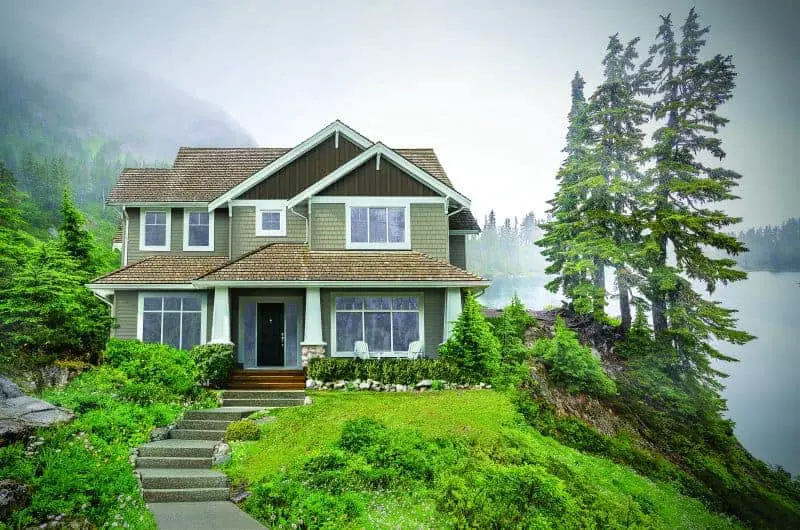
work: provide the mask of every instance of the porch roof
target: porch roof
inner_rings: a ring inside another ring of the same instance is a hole
[[[190,284],[193,279],[223,265],[229,260],[225,257],[168,256],[152,256],[128,265],[108,274],[95,279],[91,284]]]
[[[266,245],[197,278],[197,282],[228,282],[233,281],[274,282],[278,281],[297,282],[428,282],[462,282],[467,285],[488,284],[488,280],[443,261],[432,258],[418,251],[374,251],[344,250],[332,251],[310,250],[306,244],[284,243],[275,243]]]

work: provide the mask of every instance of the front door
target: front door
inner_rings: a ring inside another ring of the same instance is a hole
[[[257,303],[257,366],[284,366],[284,305],[280,303]]]

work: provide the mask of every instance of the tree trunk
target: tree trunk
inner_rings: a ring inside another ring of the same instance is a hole
[[[605,268],[603,263],[599,259],[595,263],[595,269],[593,277],[593,282],[594,286],[598,291],[602,291],[603,295],[599,301],[596,296],[595,298],[594,308],[595,317],[604,314],[605,308],[604,304],[605,302]]]
[[[668,330],[668,323],[666,315],[666,294],[658,286],[654,286],[652,296],[652,312],[653,328],[655,337]],[[667,246],[667,240],[666,236],[661,236],[659,243],[660,250],[658,263],[654,270],[666,266]]]
[[[624,276],[624,271],[621,269],[617,269],[617,281],[619,289],[619,298],[621,321],[621,330],[626,334],[630,329],[632,322],[629,291],[629,287]]]

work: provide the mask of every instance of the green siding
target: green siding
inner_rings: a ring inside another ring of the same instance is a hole
[[[116,326],[112,331],[112,336],[116,338],[125,339],[137,339],[137,333],[138,291],[115,291],[114,296],[113,314],[116,319]]]
[[[325,203],[323,204],[312,204],[310,210],[310,228],[311,233],[310,244],[312,249],[317,250],[339,250],[345,248],[346,227],[345,224],[345,204],[329,204]]]
[[[449,262],[454,265],[467,271],[467,266],[465,242],[466,236],[460,235],[451,235],[449,238]]]
[[[303,242],[306,238],[306,222],[304,218],[290,211],[286,215],[287,229],[285,237],[267,237],[255,235],[255,206],[240,207],[233,207],[231,257],[235,258],[243,254],[266,244],[276,242]]]
[[[419,204],[411,203],[410,222],[411,248],[424,253],[433,258],[448,261],[448,221],[442,204]]]
[[[214,225],[214,251],[193,251],[189,252],[183,250],[183,208],[172,208],[171,219],[170,251],[146,251],[140,250],[140,209],[133,208],[127,210],[129,218],[128,253],[128,264],[133,263],[154,255],[220,256],[229,256],[228,239],[228,218],[227,209],[223,208],[215,210]]]

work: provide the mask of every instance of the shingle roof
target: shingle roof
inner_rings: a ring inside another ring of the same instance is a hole
[[[275,243],[260,248],[197,279],[204,280],[233,281],[421,281],[486,282],[486,280],[446,262],[432,258],[418,251],[360,251],[356,250],[324,251],[310,250],[306,244],[284,243]]]
[[[227,257],[168,256],[167,256],[152,256],[121,268],[111,273],[93,280],[93,284],[132,284],[136,283],[157,284],[183,284],[188,283],[193,279],[223,265],[228,261]]]
[[[470,210],[464,209],[454,214],[449,217],[449,230],[469,230],[480,231],[480,227]]]

